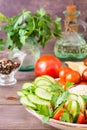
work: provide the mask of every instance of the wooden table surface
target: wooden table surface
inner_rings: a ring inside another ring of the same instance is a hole
[[[25,129],[32,130],[38,130],[42,129],[47,130],[56,130],[56,129],[48,125],[44,124],[42,124],[42,122],[32,115],[26,111],[24,107],[20,104],[19,99],[19,97],[17,95],[17,90],[20,90],[23,83],[24,82],[28,81],[32,81],[35,77],[34,72],[17,72],[16,77],[16,78],[18,81],[16,85],[3,87],[4,86],[0,86],[0,130],[6,129],[7,130],[20,130],[18,129],[23,130],[27,130]]]
[[[42,124],[42,122],[31,114],[26,111],[24,107],[20,104],[18,94],[17,96],[17,91],[20,90],[21,90],[22,84],[27,81],[33,81],[35,77],[35,73],[33,71],[29,72],[17,72],[15,78],[16,76],[17,82],[18,83],[12,86],[0,86],[0,130],[27,130],[25,129],[30,130],[42,130],[40,129],[47,130],[56,130],[56,129],[46,124]],[[54,43],[52,43],[50,47],[50,45],[47,45],[44,51],[43,48],[41,52],[47,54],[45,53],[49,54],[53,54],[53,47]],[[1,58],[3,53],[5,54],[5,52],[1,53],[3,52],[0,52],[0,56]],[[48,47],[50,48],[48,51]]]

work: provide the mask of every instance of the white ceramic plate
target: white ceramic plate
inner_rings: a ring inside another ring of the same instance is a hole
[[[47,124],[59,129],[64,130],[87,130],[87,124],[77,124],[64,122],[59,121],[52,119],[51,118]],[[36,117],[41,120],[42,118],[42,116],[38,114],[34,111],[27,108],[26,109],[27,111]]]

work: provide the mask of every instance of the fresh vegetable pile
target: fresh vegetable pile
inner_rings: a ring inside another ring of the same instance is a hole
[[[87,107],[86,109],[87,101],[87,96],[85,95],[78,95],[70,93],[69,93],[68,89],[74,84],[70,81],[66,82],[66,87],[65,89],[61,83],[60,84],[60,79],[56,80],[52,77],[47,75],[43,75],[39,77],[38,77],[32,82],[27,82],[23,84],[22,89],[16,93],[18,94],[20,98],[20,102],[27,108],[34,110],[37,113],[41,115],[43,115],[42,121],[45,122],[46,122],[51,118],[62,121],[76,123],[86,123],[87,117]]]

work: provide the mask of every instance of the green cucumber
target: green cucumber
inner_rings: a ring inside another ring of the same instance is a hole
[[[23,97],[21,97],[20,100],[21,104],[22,104],[27,107],[27,106],[32,108],[36,109],[35,103],[34,105],[26,96]]]
[[[29,92],[25,89],[22,89],[22,91],[18,90],[20,91],[17,91],[17,93],[20,97],[28,95]]]
[[[37,96],[33,94],[29,94],[28,97],[31,102],[35,104],[42,105],[50,105],[50,102],[42,99]]]
[[[17,95],[20,97],[26,96],[25,95],[23,92],[19,90],[18,92],[17,90]]]
[[[79,103],[80,107],[80,109],[85,115],[86,109],[86,103],[84,99],[81,95],[71,94],[70,95],[68,99],[68,101],[71,100],[75,100]]]
[[[86,109],[86,103],[83,97],[79,95],[77,100],[79,103],[80,107],[80,111],[84,113],[85,115]]]
[[[34,81],[35,85],[39,86],[37,87],[42,86],[49,86],[53,84],[46,78],[42,77],[37,77]]]
[[[75,94],[70,94],[68,98],[68,100],[77,100],[78,96]]]
[[[79,115],[80,110],[80,106],[78,102],[79,101],[73,100],[71,102],[71,99],[68,103],[68,104],[67,108],[69,112],[72,116],[73,118],[73,122],[75,123],[76,122]]]
[[[56,84],[56,80],[52,77],[48,75],[45,75],[41,76],[49,80],[52,84]]]
[[[25,82],[22,86],[22,89],[26,89],[30,87],[30,86],[34,86],[34,84],[29,82]]]
[[[45,85],[42,85],[38,86],[38,87],[46,90],[50,92],[51,91],[51,87],[48,85],[49,86]]]
[[[48,92],[44,89],[38,87],[37,89],[36,87],[35,94],[39,97],[46,100],[51,100],[52,94]]]

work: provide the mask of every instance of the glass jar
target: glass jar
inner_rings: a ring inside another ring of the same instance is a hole
[[[15,49],[11,51],[3,51],[1,52],[0,61],[0,86],[12,86],[17,83],[17,78],[16,80],[15,75],[21,66],[26,55],[25,53],[16,49]]]
[[[80,13],[78,10],[77,12],[74,5],[73,8],[74,6],[74,11],[70,10],[70,8],[69,8],[65,11],[63,12],[65,16],[64,26],[65,28],[63,33],[62,31],[62,35],[61,38],[56,41],[54,48],[54,52],[56,56],[62,60],[66,61],[67,60],[80,60],[84,59],[87,55],[87,45],[85,39],[84,39],[82,34],[78,32],[78,28],[80,23],[83,27],[85,31],[86,29],[85,25],[81,24],[78,20],[78,17]]]

